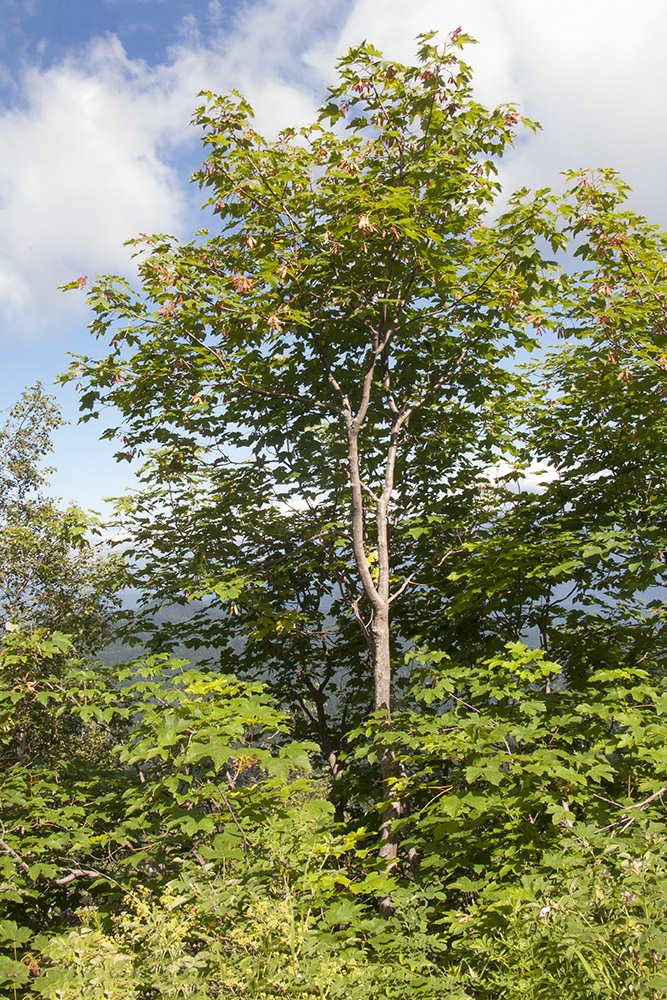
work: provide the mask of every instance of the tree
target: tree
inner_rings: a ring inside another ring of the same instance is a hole
[[[38,385],[25,391],[9,413],[0,435],[0,617],[5,630],[61,629],[74,636],[81,652],[95,651],[109,628],[118,603],[120,564],[117,558],[101,557],[91,540],[98,528],[95,521],[74,504],[63,507],[43,492],[51,470],[41,467],[41,461],[51,449],[51,434],[62,422],[56,402]]]
[[[517,361],[557,332],[585,339],[600,313],[600,278],[563,272],[545,255],[584,245],[592,212],[581,212],[582,179],[563,200],[546,190],[514,194],[501,209],[497,169],[522,118],[508,105],[489,111],[472,98],[470,68],[459,59],[467,37],[457,30],[441,48],[423,35],[417,67],[388,62],[369,44],[354,49],[338,63],[340,76],[315,124],[267,142],[252,127],[252,110],[240,95],[208,99],[195,115],[209,156],[195,178],[206,191],[219,228],[183,245],[167,235],[137,238],[140,287],[113,277],[97,278],[89,292],[94,335],[111,339],[111,352],[100,361],[79,357],[68,376],[82,381],[84,420],[108,404],[120,413],[121,459],[144,455],[142,490],[121,505],[134,534],[135,582],[162,602],[221,599],[226,613],[213,619],[199,608],[192,621],[194,640],[223,649],[226,639],[242,637],[240,664],[254,661],[315,736],[336,777],[349,732],[373,711],[381,713],[386,742],[378,757],[382,781],[382,856],[395,860],[403,806],[396,792],[401,773],[389,739],[392,705],[406,678],[397,668],[416,643],[427,643],[472,665],[537,627],[542,643],[570,657],[559,622],[572,632],[583,609],[589,627],[600,587],[617,578],[614,550],[601,544],[586,511],[607,458],[595,454],[583,472],[580,435],[565,461],[552,446],[554,424],[572,413],[565,390],[556,401],[551,372],[565,372],[558,352],[545,368],[521,369]],[[556,464],[561,477],[538,495],[517,489],[536,457]],[[599,208],[607,228],[617,226],[618,202],[602,191]],[[572,612],[563,595],[574,579],[578,607]],[[626,616],[616,648],[629,649]],[[636,319],[646,317],[647,297],[637,300]],[[613,522],[612,493],[606,492],[606,509]],[[636,549],[637,535],[625,535],[629,551]]]
[[[373,679],[373,707],[389,718],[392,696],[390,609],[459,551],[474,515],[479,475],[502,454],[511,453],[517,413],[528,383],[506,360],[535,342],[536,309],[556,287],[537,245],[541,236],[560,246],[545,194],[513,198],[507,211],[489,221],[500,189],[496,177],[498,160],[511,145],[519,115],[509,106],[489,111],[472,100],[469,67],[458,58],[466,37],[459,30],[440,48],[424,35],[417,68],[387,62],[369,45],[355,49],[339,63],[341,78],[314,125],[267,142],[251,127],[252,110],[241,97],[213,98],[196,113],[210,155],[197,177],[221,223],[219,233],[181,247],[168,237],[140,238],[142,288],[136,293],[120,279],[98,278],[90,292],[94,334],[112,337],[112,353],[100,363],[79,358],[74,372],[86,385],[83,408],[111,402],[123,414],[124,457],[155,444],[144,471],[148,489],[136,502],[139,552],[148,557],[147,573],[164,592],[215,593],[270,619],[265,630],[294,637],[309,650],[316,641],[324,651],[319,676],[308,661],[301,669],[312,701],[342,669],[327,664],[329,611],[340,605],[355,619],[368,653],[350,649],[350,659],[367,659]],[[270,607],[276,565],[295,566],[294,553],[305,574],[306,601],[281,591],[278,611]],[[385,852],[396,855],[389,822],[401,811],[390,790],[396,771],[389,751],[380,761],[385,791]],[[440,524],[444,536],[422,560],[417,556],[421,534]],[[157,572],[161,550],[182,568],[166,585]],[[297,499],[304,509],[292,518],[282,514],[280,505]],[[158,511],[165,532],[156,531]],[[396,647],[411,640],[398,634]]]
[[[628,189],[612,169],[568,174],[571,185],[558,209],[581,264],[562,277],[560,299],[552,304],[551,315],[558,336],[532,366],[543,392],[532,398],[524,428],[527,455],[549,472],[537,490],[505,492],[459,563],[454,579],[435,578],[431,592],[453,626],[474,619],[475,633],[463,642],[455,627],[449,631],[455,642],[443,645],[444,631],[436,616],[423,615],[424,625],[414,627],[419,640],[475,663],[495,637],[497,654],[506,641],[516,641],[531,635],[548,654],[562,664],[569,685],[583,683],[590,672],[601,666],[646,666],[659,673],[666,651],[660,588],[664,586],[664,554],[667,547],[666,525],[664,404],[665,322],[667,241],[665,233],[625,207]],[[507,480],[522,475],[510,466],[504,473]]]

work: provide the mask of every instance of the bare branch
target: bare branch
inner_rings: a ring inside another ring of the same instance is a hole
[[[642,801],[625,806],[615,801],[596,794],[593,796],[600,800],[616,806],[624,811],[620,819],[599,829],[595,832],[602,832],[622,825],[621,829],[621,833],[628,829],[637,819],[636,815],[628,816],[628,813],[632,810],[637,810],[641,811],[657,799],[664,805],[662,796],[667,792],[667,785],[663,785],[660,789],[650,795]]]
[[[218,783],[216,786],[226,806],[235,825],[241,834],[243,842],[244,855],[248,853],[248,841],[246,835],[237,818],[222,787]]]
[[[12,847],[6,843],[5,838],[6,828],[0,819],[0,849],[6,853],[7,853],[16,860],[20,868],[25,872],[29,872],[29,867]]]
[[[463,550],[459,548],[450,548],[435,564],[428,561],[424,561],[412,572],[408,575],[398,589],[394,593],[390,595],[389,600],[390,604],[404,593],[415,579],[427,566],[431,566],[435,569],[440,568],[443,564],[451,555],[461,553]]]

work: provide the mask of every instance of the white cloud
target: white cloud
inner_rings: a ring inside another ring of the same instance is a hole
[[[503,460],[487,468],[482,474],[482,478],[488,480],[493,486],[501,483],[507,489],[518,492],[538,492],[546,487],[550,483],[560,478],[558,470],[553,466],[534,461],[527,467],[520,469],[508,462]]]
[[[617,166],[637,190],[635,205],[657,221],[667,221],[662,165],[667,157],[667,136],[660,126],[667,68],[662,51],[667,15],[663,0],[646,0],[630,9],[619,0],[562,0],[555,6],[524,0],[363,0],[325,12],[320,0],[263,0],[238,7],[231,27],[218,0],[211,0],[197,22],[188,19],[163,65],[151,66],[128,57],[116,37],[101,38],[49,69],[31,68],[22,80],[22,104],[0,113],[0,316],[12,332],[65,321],[83,306],[53,291],[56,285],[85,273],[128,270],[128,256],[121,243],[139,231],[171,231],[187,236],[193,229],[194,190],[189,193],[185,179],[189,168],[197,163],[196,136],[188,124],[200,88],[223,92],[232,87],[244,92],[255,108],[259,130],[275,133],[284,124],[307,122],[333,76],[335,57],[365,37],[396,59],[413,60],[416,34],[434,27],[443,36],[459,25],[481,42],[465,56],[475,65],[477,96],[486,103],[518,101],[526,113],[541,120],[546,129],[510,157],[503,170],[506,186],[558,184],[561,168],[603,164]]]
[[[336,40],[335,54],[342,54],[349,48],[365,40],[382,50],[386,57],[407,63],[414,62],[417,45],[415,39],[418,34],[435,29],[443,40],[458,26],[484,44],[482,52],[480,46],[469,50],[465,58],[476,66],[476,88],[481,99],[493,103],[503,100],[512,101],[518,93],[512,84],[512,71],[507,33],[502,5],[494,0],[414,0],[410,3],[400,0],[357,0],[355,7]],[[324,62],[328,54],[324,46],[316,46],[311,55],[313,61]],[[329,66],[333,67],[335,59],[330,59]]]
[[[27,322],[36,304],[57,308],[54,287],[88,269],[126,269],[128,256],[120,244],[138,229],[167,231],[178,226],[185,205],[177,176],[161,158],[159,144],[170,138],[159,110],[165,101],[159,90],[159,79],[141,64],[132,64],[116,39],[111,38],[95,41],[83,58],[73,59],[46,71],[30,70],[24,81],[24,107],[0,114],[0,147],[11,152],[0,161],[0,300]]]
[[[121,243],[139,232],[173,232],[187,236],[193,228],[193,192],[188,191],[187,174],[196,163],[197,135],[188,124],[200,89],[223,92],[233,87],[244,91],[256,108],[259,128],[272,132],[293,121],[306,121],[312,113],[313,97],[281,78],[281,61],[286,55],[289,16],[296,12],[293,0],[271,1],[265,13],[230,38],[215,32],[202,44],[196,25],[188,21],[180,41],[170,50],[168,62],[154,67],[128,57],[115,36],[95,39],[83,50],[48,69],[31,68],[23,77],[21,106],[0,112],[0,147],[5,152],[0,162],[0,313],[6,329],[36,332],[48,317],[49,327],[71,318],[82,306],[54,291],[57,285],[85,273],[129,271],[129,252]],[[257,71],[260,52],[272,37],[271,57],[262,60],[262,73]]]
[[[341,31],[336,46],[338,52],[366,37],[390,57],[408,62],[414,59],[416,34],[435,28],[443,38],[459,25],[481,43],[467,52],[465,57],[475,68],[475,92],[485,104],[518,101],[524,113],[540,121],[545,130],[525,145],[504,170],[505,183],[512,188],[527,183],[532,186],[559,185],[559,171],[569,168],[615,166],[636,190],[633,205],[659,222],[667,225],[667,200],[664,189],[664,164],[667,157],[667,134],[662,126],[667,63],[664,57],[664,39],[667,28],[667,7],[662,0],[646,0],[630,6],[623,0],[561,0],[555,5],[531,0],[358,0],[353,13]]]

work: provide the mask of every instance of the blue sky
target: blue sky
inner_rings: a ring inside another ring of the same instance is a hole
[[[48,385],[68,364],[67,353],[94,353],[83,295],[58,293],[55,286],[87,273],[133,273],[122,241],[141,231],[171,232],[185,239],[207,222],[198,213],[199,193],[187,180],[202,157],[189,121],[199,89],[243,91],[256,109],[259,129],[269,133],[309,120],[332,79],[336,56],[365,37],[396,59],[411,60],[417,33],[434,27],[444,35],[459,25],[481,42],[468,56],[477,70],[478,97],[488,103],[515,101],[545,128],[538,136],[523,143],[503,169],[506,187],[558,185],[562,168],[605,165],[616,166],[634,187],[633,206],[667,228],[665,97],[667,80],[664,40],[667,33],[667,6],[663,0],[559,0],[558,5],[525,0],[247,0],[0,0],[0,409],[11,405],[25,386],[39,380]],[[111,445],[98,442],[94,423],[63,429],[56,439],[54,492],[92,507],[131,484],[130,469],[114,464]],[[55,389],[68,419],[76,420],[76,399],[72,389]]]

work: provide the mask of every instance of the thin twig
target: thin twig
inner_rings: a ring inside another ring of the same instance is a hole
[[[248,855],[248,841],[245,832],[238,821],[225,793],[219,784],[216,786],[222,797],[234,823],[241,834],[243,841],[244,854]]]
[[[0,834],[0,849],[7,853],[16,860],[20,867],[27,873],[29,872],[29,867],[15,850],[6,843],[5,839],[5,826],[0,819],[1,836]]]

